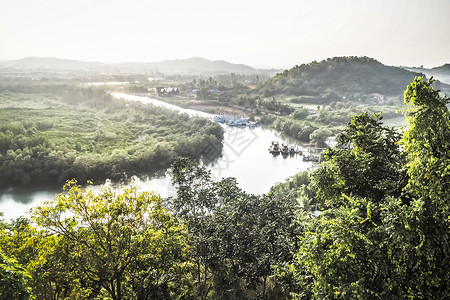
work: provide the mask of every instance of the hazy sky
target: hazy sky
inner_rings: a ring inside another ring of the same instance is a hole
[[[221,59],[236,63],[243,63],[256,67],[287,67],[335,56],[369,56],[389,65],[425,66],[430,67],[450,63],[450,0],[279,0],[275,1],[257,0],[162,0],[0,0],[0,60],[23,58],[29,56],[42,56],[108,62],[145,61],[149,62],[198,56],[213,60]]]

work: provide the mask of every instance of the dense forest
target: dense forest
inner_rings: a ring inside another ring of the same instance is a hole
[[[296,66],[273,77],[262,85],[260,89],[262,93],[268,96],[283,94],[298,96],[320,97],[326,103],[337,100],[340,97],[351,94],[359,93],[366,94],[379,93],[385,95],[396,95],[402,93],[409,82],[413,80],[415,76],[421,76],[421,74],[408,71],[398,67],[393,67],[384,65],[373,58],[363,57],[333,57],[319,62],[315,61],[308,64],[304,64]]]
[[[450,163],[450,123],[449,98],[440,95],[432,86],[433,81],[416,78],[407,88],[404,99],[408,109],[408,129],[402,132],[382,125],[380,114],[363,113],[352,117],[339,137],[337,146],[326,150],[323,161],[315,171],[302,173],[272,188],[268,194],[254,195],[244,192],[232,177],[213,182],[209,171],[187,158],[176,158],[171,170],[174,184],[179,189],[176,197],[163,199],[153,193],[139,192],[135,186],[119,192],[107,188],[96,194],[72,181],[65,185],[64,192],[51,201],[33,210],[30,219],[21,218],[11,222],[1,221],[0,228],[0,298],[11,299],[283,299],[446,299],[450,293],[449,261]]]
[[[67,179],[76,178],[81,181],[91,180],[118,179],[131,175],[143,174],[168,168],[178,155],[197,159],[208,153],[210,160],[221,154],[223,131],[219,125],[202,118],[192,117],[158,107],[115,99],[105,89],[62,83],[40,83],[32,82],[28,84],[5,85],[1,94],[0,127],[0,187],[42,183],[64,183]]]

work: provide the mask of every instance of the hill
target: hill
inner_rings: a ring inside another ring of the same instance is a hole
[[[432,76],[436,79],[446,84],[450,84],[450,64],[444,64],[444,65],[437,67],[432,68],[416,67],[404,67],[406,70],[414,72],[420,72],[424,74],[428,77]],[[442,87],[437,87],[440,88]]]
[[[450,84],[450,64],[444,64],[444,65],[430,69],[430,75],[443,82],[447,84]]]
[[[212,61],[204,58],[196,57],[184,59],[169,60],[160,62],[139,62],[117,63],[112,64],[97,62],[89,62],[49,57],[30,57],[16,60],[0,61],[0,68],[11,70],[26,71],[71,71],[94,72],[123,73],[152,73],[157,72],[173,74],[196,74],[211,75],[235,73],[242,74],[253,74],[261,71],[243,64],[235,64],[220,60]]]
[[[413,80],[415,76],[424,76],[424,74],[413,72],[397,67],[387,66],[374,59],[366,57],[335,57],[317,62],[313,62],[296,66],[273,77],[263,84],[259,89],[267,96],[282,94],[296,96],[322,96],[328,94],[335,94],[341,96],[360,94],[371,94],[376,93],[384,95],[397,95],[403,93],[407,85]]]

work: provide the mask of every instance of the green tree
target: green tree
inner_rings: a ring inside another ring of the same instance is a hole
[[[448,268],[450,251],[448,243],[449,232],[448,195],[450,144],[450,116],[447,106],[448,100],[432,88],[432,80],[426,81],[416,78],[405,93],[405,103],[415,105],[410,109],[409,128],[400,140],[398,133],[380,125],[378,116],[355,116],[340,138],[340,147],[326,151],[325,161],[313,175],[314,185],[323,210],[321,215],[311,220],[301,238],[296,260],[285,272],[291,275],[296,281],[295,297],[302,299],[316,298],[353,299],[445,299],[450,293]]]
[[[271,277],[274,272],[271,266],[291,259],[291,253],[295,246],[297,228],[291,225],[295,217],[296,199],[277,197],[272,194],[259,196],[248,194],[239,188],[234,178],[225,178],[218,182],[213,181],[210,174],[205,168],[186,158],[178,158],[172,168],[173,183],[178,187],[178,197],[172,200],[175,214],[185,223],[189,231],[189,241],[192,248],[191,254],[197,266],[194,274],[198,298],[229,299],[267,298],[278,299],[282,294],[277,283]]]
[[[22,300],[33,299],[31,296],[31,289],[29,286],[28,281],[30,280],[30,276],[21,265],[18,264],[16,260],[6,256],[5,254],[0,251],[0,299],[13,299]]]
[[[104,189],[98,193],[82,188],[73,181],[64,186],[65,193],[59,195],[52,201],[43,206],[35,208],[33,212],[33,219],[49,233],[60,238],[55,251],[59,251],[59,255],[66,263],[68,275],[76,281],[83,294],[90,297],[101,296],[116,299],[136,299],[167,298],[183,292],[182,273],[185,268],[187,249],[185,232],[182,226],[178,225],[162,205],[162,201],[158,196],[146,192],[138,193],[136,186],[126,190],[119,195],[109,189]]]
[[[398,143],[401,138],[401,133],[392,128],[382,126],[380,114],[370,115],[366,112],[353,118],[347,125],[346,129],[337,138],[337,147],[327,149],[324,156],[325,161],[313,176],[313,184],[319,198],[325,206],[337,207],[342,204],[342,193],[349,196],[366,197],[378,203],[387,195],[400,196],[407,180],[404,168],[405,156],[400,150]]]
[[[330,129],[326,128],[320,128],[311,133],[310,135],[310,139],[313,144],[314,142],[316,146],[319,147],[325,147],[327,146],[326,141],[332,134],[332,132]]]
[[[300,109],[295,111],[292,116],[293,116],[294,119],[299,120],[303,120],[308,116],[308,112],[306,108],[302,108]]]

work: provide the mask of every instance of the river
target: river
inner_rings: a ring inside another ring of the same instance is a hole
[[[274,140],[291,145],[297,145],[305,153],[308,149],[303,148],[299,141],[281,134],[271,129],[259,126],[254,128],[240,128],[223,125],[225,130],[223,154],[214,164],[207,166],[214,179],[218,180],[225,177],[235,177],[241,188],[249,193],[258,194],[267,193],[274,184],[281,182],[299,172],[313,167],[312,163],[302,161],[302,156],[296,155],[292,157],[274,156],[267,151],[270,145]],[[55,194],[60,193],[61,190],[49,187],[12,188],[0,193],[0,212],[4,212],[4,218],[8,220],[26,214],[29,209],[53,198]],[[141,190],[154,191],[163,197],[175,196],[176,190],[171,184],[171,179],[167,172],[162,176],[156,177],[134,178],[134,183],[139,186]],[[151,98],[118,93],[112,93],[115,97],[169,108],[180,112],[212,119],[213,115],[198,111],[185,109]],[[114,187],[122,188],[124,184],[112,183]],[[100,189],[102,184],[91,187],[95,189]],[[208,149],[204,149],[206,154]]]

